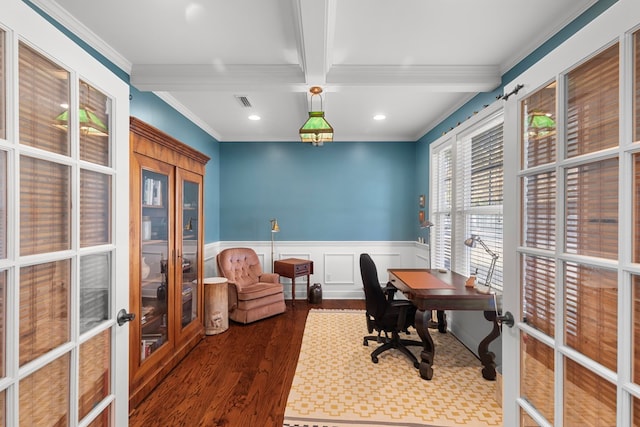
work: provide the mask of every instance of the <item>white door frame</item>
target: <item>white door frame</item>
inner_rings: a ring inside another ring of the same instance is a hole
[[[517,319],[513,329],[503,328],[502,343],[504,386],[503,399],[503,422],[505,426],[520,426],[520,407],[527,407],[527,402],[520,398],[520,335],[522,327],[521,311],[520,256],[519,237],[521,233],[521,191],[518,176],[520,157],[519,105],[521,99],[614,41],[620,41],[623,52],[630,52],[628,34],[640,25],[640,3],[636,0],[620,0],[602,14],[511,82],[505,85],[505,94],[520,84],[524,85],[519,93],[505,102],[505,114],[504,137],[505,142],[504,241],[504,278],[503,311],[511,311]],[[621,57],[621,63],[625,70],[621,82],[621,145],[631,141],[628,130],[631,126],[629,85],[632,79],[627,75],[631,68]],[[628,401],[620,390],[624,388],[622,384],[629,373],[629,368],[620,365],[629,364],[629,359],[619,355],[617,426],[630,425]],[[631,347],[631,333],[625,333],[621,326],[629,318],[623,319],[623,312],[619,318],[618,348],[620,353]],[[555,415],[555,426],[563,426],[561,385],[556,384]],[[625,252],[631,247],[623,240],[631,237],[628,229],[619,231],[620,241],[620,258],[624,259]],[[624,224],[623,218],[629,215],[622,210],[631,208],[624,201],[626,195],[621,187],[620,194],[621,202],[621,229]],[[620,282],[619,289],[620,310],[629,295],[625,295],[625,286]],[[562,305],[556,304],[556,319],[562,319]],[[532,417],[545,426],[533,412]],[[627,179],[622,175],[621,183]],[[619,272],[625,266],[619,266]],[[558,221],[564,220],[558,216]]]
[[[113,197],[112,225],[113,233],[112,283],[109,326],[112,333],[111,394],[107,399],[113,408],[112,426],[128,425],[128,326],[119,327],[116,322],[116,313],[122,308],[128,309],[129,297],[128,281],[129,258],[128,254],[129,224],[129,85],[20,0],[3,0],[0,25],[7,33],[7,136],[16,134],[18,128],[17,99],[17,65],[14,59],[19,39],[23,40],[45,53],[55,61],[85,80],[90,81],[112,100],[112,118],[111,127],[113,167],[116,171],[112,181]],[[17,317],[15,309],[8,308],[7,341],[11,347],[7,347],[8,363],[12,361],[11,354],[17,354],[15,347],[18,342],[13,322]],[[9,424],[16,419],[18,407],[18,397],[9,393],[6,414]],[[16,384],[17,380],[8,376],[17,374],[13,369],[9,369],[1,384]],[[9,199],[9,215],[17,211],[10,203],[20,199],[16,196]],[[71,366],[71,379],[75,378],[75,366]],[[77,404],[71,401],[71,408],[77,408]],[[10,229],[8,235],[16,237]],[[72,339],[72,345],[80,344]],[[71,358],[73,365],[78,359]],[[11,260],[7,262],[11,268]]]

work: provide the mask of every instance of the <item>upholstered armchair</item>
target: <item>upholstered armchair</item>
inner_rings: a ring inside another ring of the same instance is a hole
[[[229,318],[240,323],[248,323],[285,312],[285,305],[283,287],[279,281],[279,274],[273,273],[263,273],[259,258],[253,249],[247,248],[229,248],[220,252],[217,256],[218,273],[229,280]]]

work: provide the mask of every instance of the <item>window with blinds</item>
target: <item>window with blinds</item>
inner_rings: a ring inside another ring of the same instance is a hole
[[[456,238],[458,251],[462,250],[466,256],[457,257],[465,260],[464,265],[457,268],[464,272],[477,275],[479,283],[485,284],[493,257],[480,244],[473,248],[468,248],[461,243],[472,236],[479,236],[491,251],[499,256],[495,268],[491,284],[492,288],[501,292],[503,284],[502,264],[503,220],[502,214],[503,196],[503,125],[501,117],[499,120],[494,119],[460,141],[457,146],[456,191],[456,205],[454,210],[457,223],[456,228]]]
[[[434,267],[452,269],[451,234],[452,182],[452,154],[450,145],[447,145],[433,154],[432,168],[436,171],[435,178],[432,183],[432,210],[430,219],[435,225],[430,229],[433,234],[434,239],[429,243],[434,245],[432,252]]]
[[[434,224],[431,230],[435,233],[432,242],[434,246],[434,267],[449,269],[465,275],[477,273],[479,283],[484,284],[492,261],[492,256],[480,245],[471,249],[464,245],[464,241],[472,235],[478,235],[491,251],[498,255],[498,259],[491,283],[493,289],[501,292],[503,284],[502,262],[503,240],[503,119],[501,113],[490,116],[465,133],[444,142],[432,150],[431,175],[431,219]]]

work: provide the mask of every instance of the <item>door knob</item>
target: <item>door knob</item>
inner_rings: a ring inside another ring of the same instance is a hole
[[[119,326],[121,326],[125,323],[131,321],[135,319],[135,314],[133,313],[127,313],[125,309],[122,309],[118,312],[117,317],[117,322]]]
[[[497,316],[497,321],[511,328],[515,325],[515,320],[511,312],[508,311],[504,313],[504,315]]]

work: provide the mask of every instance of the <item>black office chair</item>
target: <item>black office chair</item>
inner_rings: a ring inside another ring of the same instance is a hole
[[[413,325],[416,309],[409,300],[394,300],[393,296],[395,289],[389,282],[383,290],[378,279],[377,270],[375,264],[369,255],[365,253],[360,255],[360,268],[365,294],[367,325],[369,333],[378,330],[378,336],[368,336],[364,338],[363,345],[367,346],[370,339],[382,343],[371,354],[371,358],[374,363],[378,363],[378,355],[389,349],[397,349],[409,357],[415,367],[419,369],[419,362],[406,346],[423,346],[423,342],[399,338],[401,332],[407,332],[408,327]]]

